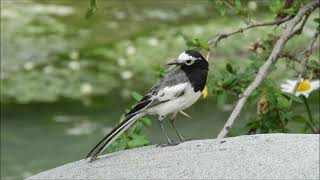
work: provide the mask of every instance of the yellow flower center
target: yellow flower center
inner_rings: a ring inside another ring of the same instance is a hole
[[[296,92],[301,92],[309,90],[311,87],[311,85],[309,81],[305,80],[301,81],[303,82],[300,82],[296,90]]]

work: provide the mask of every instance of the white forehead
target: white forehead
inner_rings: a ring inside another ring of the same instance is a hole
[[[178,57],[178,60],[182,61],[187,60],[189,60],[196,59],[196,58],[188,54],[184,51],[181,53],[180,54]]]

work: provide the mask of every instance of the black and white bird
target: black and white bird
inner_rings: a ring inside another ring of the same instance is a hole
[[[167,145],[173,145],[178,144],[172,142],[168,136],[163,126],[163,120],[167,115],[172,114],[172,118],[170,120],[171,124],[176,131],[181,141],[184,141],[181,135],[177,130],[174,124],[175,118],[178,112],[183,110],[189,107],[197,101],[201,96],[206,84],[208,71],[208,62],[200,53],[194,50],[186,50],[179,55],[177,59],[167,64],[170,65],[175,65],[156,85],[152,87],[148,93],[127,113],[124,120],[101,140],[89,153],[86,157],[91,157],[90,162],[95,160],[103,151],[110,144],[121,134],[142,116],[148,115],[158,115],[158,119],[162,130],[167,139]]]

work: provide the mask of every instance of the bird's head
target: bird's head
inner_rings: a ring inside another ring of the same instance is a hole
[[[168,65],[174,65],[181,66],[184,68],[197,69],[195,68],[202,69],[208,69],[208,62],[198,51],[192,50],[188,50],[181,52],[177,59],[173,61],[168,63]]]

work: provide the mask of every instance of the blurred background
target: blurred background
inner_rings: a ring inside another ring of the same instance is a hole
[[[245,25],[237,15],[230,13],[224,16],[219,13],[211,2],[206,0],[195,1],[189,0],[175,1],[151,1],[147,0],[121,1],[111,0],[98,2],[98,9],[89,19],[84,17],[89,7],[89,1],[81,0],[64,1],[60,0],[51,1],[35,0],[2,0],[1,5],[1,179],[19,179],[70,162],[84,158],[91,148],[114,126],[118,123],[122,115],[135,101],[132,95],[133,91],[144,95],[158,79],[166,63],[187,48],[184,37],[209,39],[220,32],[226,32]],[[178,115],[177,126],[187,139],[197,139],[214,138],[222,127],[233,107],[235,98],[231,98],[222,104],[211,90],[209,85],[209,97],[200,99],[197,103],[186,111],[193,119]],[[228,63],[244,69],[248,61],[250,44],[272,32],[272,27],[258,29],[234,36],[222,41],[214,51],[210,64],[210,79],[215,79],[216,73]],[[250,10],[256,19],[269,20],[275,17],[269,13],[268,1],[243,1],[242,6]],[[249,103],[235,124],[236,134],[246,134],[248,130],[245,126],[251,114],[256,114],[256,105]],[[288,48],[301,50],[312,36],[315,25],[308,22],[302,35],[294,39]],[[147,130],[146,136],[152,144],[158,144],[165,141],[155,120]],[[295,77],[295,72],[286,70],[286,65],[279,62],[277,73],[272,74],[279,84],[287,79]],[[319,91],[310,95],[311,107],[315,118],[319,119]],[[304,107],[299,107],[296,111],[305,112]],[[174,131],[170,129],[170,135],[175,136]],[[301,132],[298,128],[291,132]]]

